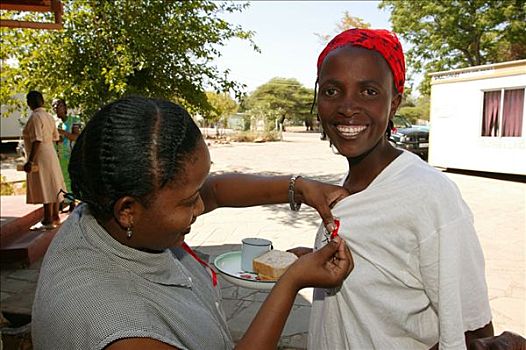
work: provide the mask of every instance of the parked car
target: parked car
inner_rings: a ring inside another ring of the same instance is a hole
[[[428,156],[429,140],[429,128],[426,126],[414,126],[404,117],[400,115],[395,115],[393,119],[394,124],[391,131],[391,138],[396,147],[402,148],[412,152],[420,156],[422,159],[427,160]]]

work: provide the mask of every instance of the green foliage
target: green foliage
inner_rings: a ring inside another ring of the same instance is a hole
[[[168,98],[183,104],[192,111],[206,111],[211,109],[204,91],[204,87],[217,91],[231,91],[239,97],[243,86],[228,79],[228,71],[222,72],[212,63],[220,54],[219,48],[233,37],[251,41],[254,49],[259,50],[252,42],[253,33],[228,23],[219,16],[223,13],[242,11],[248,4],[205,0],[167,1],[161,0],[117,0],[113,1],[97,0],[64,0],[64,30],[48,31],[24,29],[2,29],[2,84],[0,100],[2,104],[16,103],[12,96],[33,89],[41,90],[47,98],[64,97],[70,106],[80,108],[84,119],[106,103],[127,94],[141,94],[146,96]],[[2,17],[34,18],[38,14],[20,15],[8,13]]]
[[[3,176],[1,176],[0,187],[0,195],[4,196],[7,195],[13,195],[14,193],[14,188],[12,184],[12,183],[7,182],[6,178]]]
[[[205,115],[205,119],[211,123],[216,123],[219,121],[225,122],[224,118],[237,112],[238,108],[238,104],[226,93],[218,93],[207,91],[206,95],[208,102],[212,108]]]
[[[411,107],[407,106],[399,109],[398,114],[403,116],[409,120],[412,124],[415,124],[418,119],[420,119],[420,115],[418,110],[417,107]]]
[[[391,20],[394,31],[412,45],[406,52],[408,65],[414,72],[433,72],[526,58],[526,4],[524,0],[445,0],[441,1],[427,0],[382,0],[379,7],[391,9]],[[430,93],[430,79],[428,75],[419,87],[420,93],[427,95]]]
[[[404,88],[401,105],[400,105],[399,109],[400,108],[407,106],[415,106],[415,102],[413,96],[412,97],[412,92],[413,90],[411,86],[406,86]]]
[[[251,115],[258,117],[266,117],[271,130],[274,127],[276,119],[284,118],[300,124],[303,121],[307,118],[312,118],[310,109],[313,99],[313,93],[312,89],[305,88],[300,82],[292,78],[285,78],[275,77],[268,82],[260,86],[243,101],[243,108]]]
[[[398,114],[402,115],[408,119],[414,124],[419,120],[429,120],[430,108],[430,101],[429,96],[421,95],[414,103],[413,105],[406,105],[398,109]]]

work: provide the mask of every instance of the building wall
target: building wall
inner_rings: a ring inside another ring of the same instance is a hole
[[[439,167],[526,175],[526,118],[523,114],[522,137],[481,137],[484,91],[505,88],[524,88],[526,84],[526,63],[522,70],[522,74],[506,76],[489,72],[468,73],[464,79],[455,78],[450,82],[444,80],[433,83],[431,91],[430,136],[429,164]],[[474,78],[476,74],[481,75],[480,79]]]

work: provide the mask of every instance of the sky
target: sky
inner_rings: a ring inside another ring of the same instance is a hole
[[[372,28],[392,29],[389,19],[389,11],[378,8],[379,1],[251,1],[249,6],[245,11],[221,16],[231,23],[241,25],[244,30],[250,30],[255,32],[253,40],[260,49],[261,53],[254,51],[249,42],[236,39],[229,40],[220,50],[223,56],[215,62],[220,69],[227,69],[231,71],[230,78],[247,85],[246,92],[251,92],[274,77],[295,78],[306,87],[313,88],[315,81],[317,57],[324,47],[315,33],[336,35],[336,26],[344,16],[344,12],[348,11],[351,16],[358,17],[371,24]]]

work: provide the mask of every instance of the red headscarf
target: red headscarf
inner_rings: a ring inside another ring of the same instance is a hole
[[[320,54],[317,63],[318,76],[322,64],[326,56],[334,49],[347,45],[357,46],[376,51],[381,54],[388,64],[392,72],[395,86],[399,93],[403,93],[405,80],[405,61],[402,47],[397,37],[394,33],[387,30],[379,29],[363,29],[353,28],[340,33],[331,40]]]

